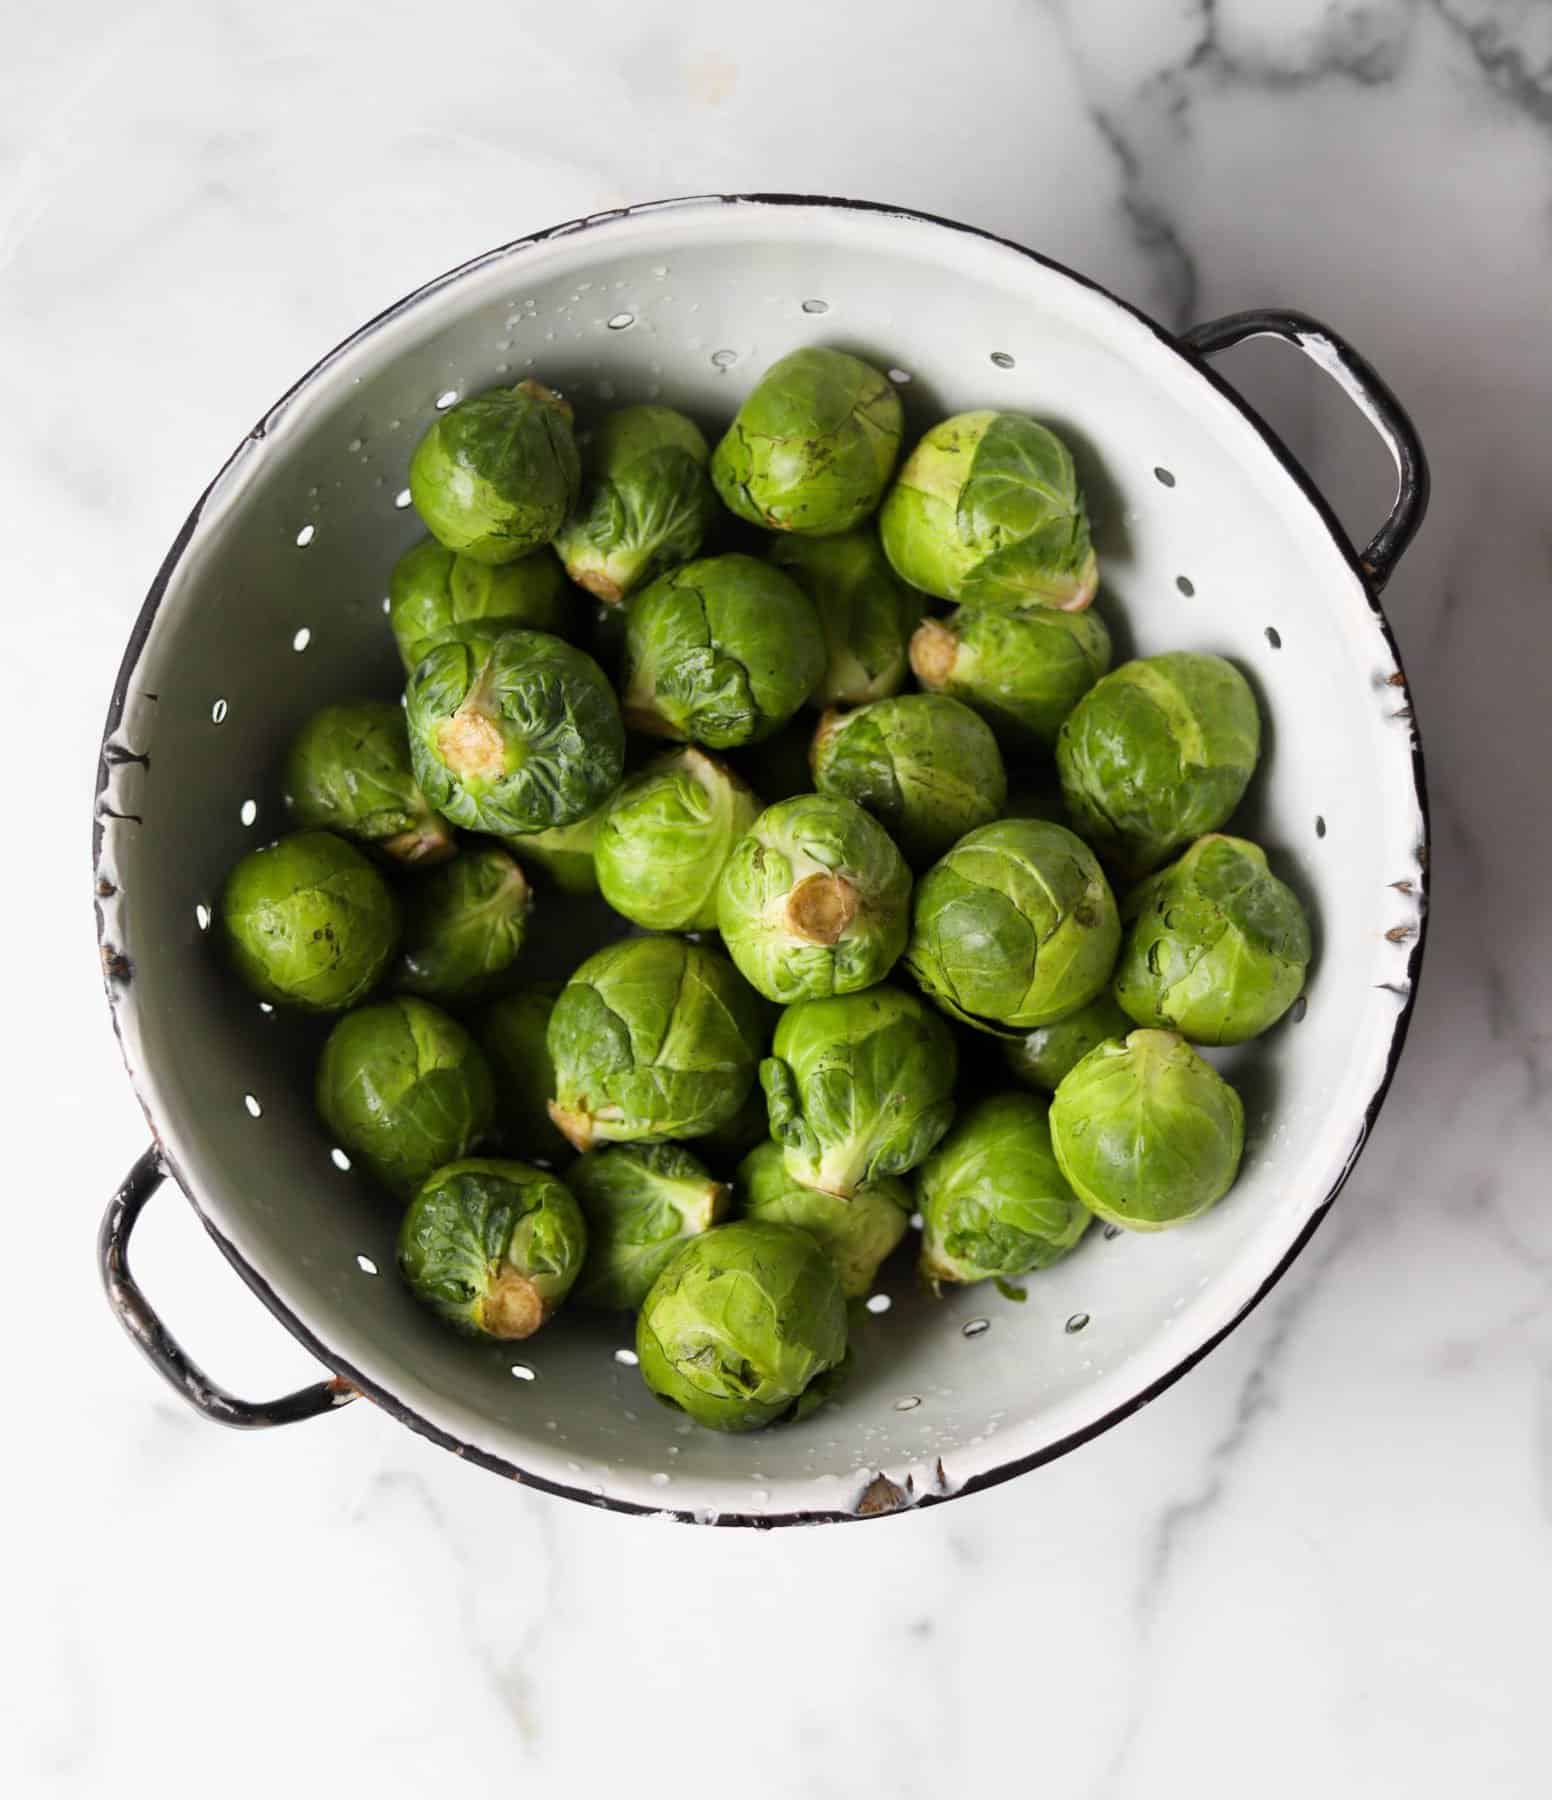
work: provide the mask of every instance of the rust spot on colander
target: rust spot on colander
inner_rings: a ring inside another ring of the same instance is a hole
[[[105,976],[111,981],[126,983],[132,978],[132,965],[130,959],[112,945],[104,943],[100,947],[100,955]]]
[[[857,1517],[871,1517],[903,1510],[911,1504],[912,1480],[908,1475],[904,1488],[879,1471],[864,1489],[854,1511]]]

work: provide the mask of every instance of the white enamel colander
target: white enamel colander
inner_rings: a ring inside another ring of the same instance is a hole
[[[868,1516],[981,1488],[1079,1446],[1182,1375],[1256,1304],[1308,1239],[1359,1153],[1399,1055],[1418,973],[1426,894],[1426,819],[1417,728],[1377,594],[1422,518],[1428,479],[1415,433],[1382,381],[1335,334],[1299,314],[1242,314],[1176,338],[1086,280],[1011,243],[904,210],[826,199],[756,196],[667,201],[572,223],[484,255],[393,306],[317,364],[245,438],[179,532],[137,621],[107,716],[93,839],[101,948],[115,1025],[155,1139],[110,1205],[101,1236],[104,1273],[117,1312],[162,1373],[211,1418],[250,1428],[300,1420],[364,1395],[424,1435],[508,1478],[616,1509],[759,1525]],[[1202,1221],[1153,1237],[1092,1233],[1073,1257],[1030,1280],[1021,1306],[984,1287],[927,1300],[900,1256],[853,1332],[856,1368],[839,1398],[802,1425],[731,1437],[697,1428],[651,1401],[632,1362],[629,1325],[574,1312],[523,1345],[470,1345],[416,1305],[394,1275],[395,1212],[357,1172],[338,1168],[311,1105],[309,1056],[287,1053],[297,1027],[262,1013],[224,969],[207,926],[225,872],[241,852],[284,829],[272,772],[286,741],[312,709],[345,693],[397,690],[398,661],[382,610],[391,563],[420,532],[405,491],[409,453],[439,405],[531,371],[565,390],[579,410],[660,398],[714,423],[729,416],[763,367],[795,347],[822,342],[861,352],[900,382],[912,428],[969,407],[1020,409],[1051,423],[1073,444],[1090,502],[1118,655],[1188,648],[1229,655],[1254,682],[1270,727],[1264,762],[1239,818],[1311,905],[1318,940],[1306,1001],[1257,1044],[1214,1057],[1243,1089],[1249,1123],[1243,1174],[1229,1197]],[[172,1175],[239,1274],[331,1373],[319,1386],[262,1406],[228,1395],[183,1355],[129,1275],[126,1243],[142,1205]],[[1310,354],[1362,408],[1396,458],[1399,491],[1390,519],[1360,557],[1283,447],[1206,364],[1210,353],[1265,333]]]

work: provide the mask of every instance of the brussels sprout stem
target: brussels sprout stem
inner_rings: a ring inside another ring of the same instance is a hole
[[[816,944],[832,946],[839,942],[859,910],[859,892],[843,875],[815,874],[804,878],[791,891],[786,902],[786,925],[793,935]]]
[[[925,619],[912,636],[909,649],[911,667],[920,682],[929,689],[939,689],[950,679],[957,658],[958,638],[937,619]]]
[[[526,1338],[538,1330],[548,1316],[546,1307],[532,1280],[508,1267],[494,1271],[489,1291],[479,1303],[480,1327],[492,1337],[516,1340]]]
[[[599,1141],[594,1130],[591,1116],[575,1110],[563,1108],[553,1099],[546,1103],[552,1123],[578,1152],[586,1152],[594,1148]]]
[[[455,713],[441,725],[438,731],[438,753],[448,769],[462,781],[495,782],[508,772],[508,749],[498,725],[486,705],[489,681],[495,665],[492,658],[482,670]]]
[[[416,866],[434,865],[451,859],[457,852],[457,842],[453,831],[437,813],[428,813],[425,817],[409,830],[383,841],[381,847],[383,853],[396,862]]]

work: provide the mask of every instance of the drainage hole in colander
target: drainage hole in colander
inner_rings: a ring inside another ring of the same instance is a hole
[[[1067,1334],[1074,1334],[1080,1332],[1087,1327],[1090,1322],[1090,1315],[1085,1312],[1076,1312],[1066,1320],[1064,1329]]]
[[[311,641],[311,633],[310,628],[302,627],[294,635],[292,641],[293,652],[301,653],[307,649]]]
[[[613,1353],[613,1360],[621,1366],[630,1367],[636,1366],[639,1360],[635,1351],[627,1348],[618,1348]]]
[[[1123,1227],[1112,1223],[1105,1225],[1102,1236],[1108,1241],[1112,1241],[1121,1236]]]
[[[1175,585],[1180,593],[1187,598],[1194,596],[1196,590],[1192,581],[1184,575],[1179,575],[1176,579]]]
[[[250,827],[256,822],[258,811],[257,802],[252,799],[247,799],[242,804],[240,811],[240,821],[246,827]]]
[[[306,548],[312,543],[316,535],[316,527],[311,524],[307,524],[299,530],[296,535],[295,542],[298,548]]]
[[[1288,1016],[1290,1023],[1297,1024],[1305,1018],[1308,1010],[1307,996],[1301,995],[1296,998],[1289,1012]]]
[[[1327,833],[1327,826],[1323,816],[1317,815],[1315,819],[1315,831],[1317,838],[1323,839]]]
[[[211,707],[211,722],[219,726],[226,719],[228,712],[228,704],[225,698],[217,698]]]
[[[967,1321],[961,1328],[962,1336],[968,1339],[972,1339],[984,1334],[990,1329],[991,1323],[990,1319],[985,1317],[976,1317]]]
[[[990,360],[995,367],[1006,370],[1015,368],[1015,359],[1008,353],[1004,351],[995,351],[990,354]]]
[[[621,331],[627,329],[634,324],[635,320],[633,313],[622,311],[610,317],[607,321],[607,328],[613,331]]]
[[[381,603],[381,610],[385,615],[389,613],[391,609],[391,596],[384,596]]]
[[[712,364],[720,371],[724,372],[735,364],[737,360],[737,352],[731,349],[724,348],[713,352],[710,359]]]
[[[379,1272],[377,1264],[369,1257],[363,1254],[358,1254],[355,1259],[358,1267],[362,1272],[370,1276],[376,1276]]]
[[[198,929],[202,932],[208,931],[211,923],[212,914],[208,906],[203,903],[197,903],[194,910]]]
[[[807,314],[816,315],[826,313],[829,309],[828,303],[822,299],[810,298],[801,302],[801,310]]]
[[[916,1395],[908,1395],[896,1400],[894,1404],[894,1410],[904,1412],[916,1409],[922,1404],[921,1397]]]
[[[1265,630],[1266,641],[1273,650],[1282,648],[1282,639],[1276,628],[1268,626]]]
[[[909,385],[913,378],[910,372],[900,368],[890,368],[887,372],[888,379],[897,386]]]
[[[349,1171],[352,1166],[351,1159],[345,1151],[337,1145],[330,1149],[330,1158],[335,1167],[341,1171]]]
[[[411,505],[411,494],[409,488],[404,488],[397,493],[394,499],[394,505],[397,510],[405,510]]]
[[[435,401],[436,410],[446,410],[457,403],[459,396],[457,390],[449,389],[438,395]]]
[[[256,1097],[250,1093],[244,1093],[243,1100],[245,1107],[251,1117],[258,1120],[262,1115],[262,1106]]]
[[[866,1309],[870,1314],[881,1315],[889,1311],[892,1304],[891,1296],[884,1293],[875,1293],[865,1301]]]
[[[1176,478],[1170,470],[1161,466],[1156,466],[1153,472],[1157,481],[1166,488],[1173,488],[1176,484]]]
[[[275,1015],[275,1008],[273,1004],[261,1000],[258,1004],[258,1008],[262,1015],[268,1017]]]
[[[532,1367],[519,1363],[511,1366],[510,1372],[515,1379],[532,1382],[536,1377],[536,1372]]]

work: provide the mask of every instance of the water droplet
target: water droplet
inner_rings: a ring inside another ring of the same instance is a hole
[[[457,390],[449,389],[438,395],[435,402],[436,410],[446,410],[457,403],[459,396]]]
[[[1323,839],[1327,833],[1327,827],[1326,822],[1323,816],[1317,815],[1315,821],[1315,831],[1317,838]]]
[[[312,524],[307,524],[297,532],[295,542],[298,548],[307,548],[312,542],[316,534],[316,527]]]
[[[375,1277],[379,1272],[377,1264],[369,1257],[363,1254],[358,1254],[356,1260],[358,1268],[364,1273]]]
[[[922,1230],[924,1226],[924,1216],[919,1212],[915,1212],[910,1216],[909,1223],[912,1229]]]
[[[523,1381],[532,1382],[536,1377],[536,1371],[531,1367],[524,1364],[515,1364],[510,1367],[513,1377]]]
[[[246,827],[251,827],[256,821],[258,810],[256,801],[247,798],[242,804],[240,811],[240,821]]]
[[[875,1293],[866,1300],[866,1308],[869,1313],[877,1315],[882,1315],[890,1310],[892,1303],[891,1297],[884,1293]]]
[[[665,1453],[670,1456],[677,1456],[681,1454],[681,1450],[680,1446],[668,1446]]]
[[[657,1471],[651,1475],[650,1480],[651,1484],[658,1487],[668,1486],[672,1478],[667,1472]]]
[[[1282,639],[1277,629],[1269,626],[1265,630],[1265,636],[1269,646],[1275,650],[1282,648]]]
[[[1085,1312],[1077,1312],[1070,1316],[1065,1323],[1064,1329],[1067,1334],[1074,1334],[1080,1332],[1090,1323],[1090,1315]]]
[[[1191,580],[1183,574],[1176,578],[1175,586],[1182,595],[1189,598],[1195,595],[1195,587]]]
[[[406,487],[397,493],[394,500],[395,509],[406,510],[411,504],[411,491]]]
[[[901,368],[893,367],[887,371],[888,378],[893,384],[902,386],[910,384],[913,379],[911,373]]]
[[[804,313],[815,315],[826,313],[829,309],[828,303],[821,299],[811,298],[804,300],[801,304],[801,309]]]
[[[651,272],[655,279],[666,279],[670,272],[668,266],[660,265],[654,267]]]
[[[223,698],[218,698],[214,703],[211,710],[211,719],[214,724],[219,725],[226,719],[228,712],[228,702]]]
[[[294,635],[292,641],[292,649],[298,653],[304,652],[308,647],[311,641],[311,633],[309,628],[301,627]]]
[[[916,1409],[921,1405],[921,1396],[909,1395],[897,1399],[894,1404],[894,1410],[904,1412]]]
[[[544,1421],[544,1429],[553,1432],[558,1430],[558,1421],[552,1419]]]
[[[331,1160],[335,1167],[342,1171],[348,1171],[352,1167],[351,1160],[348,1155],[342,1148],[336,1146],[331,1148],[330,1155]]]
[[[347,453],[352,454],[359,453],[364,447],[364,440],[358,436],[350,440],[347,446]]]
[[[634,315],[629,312],[622,311],[610,317],[607,322],[607,328],[613,331],[621,331],[627,329],[635,323]]]
[[[245,1107],[251,1117],[257,1119],[262,1116],[262,1107],[257,1098],[252,1093],[246,1093],[243,1097]]]
[[[737,351],[724,348],[713,352],[710,359],[713,365],[723,371],[733,366],[737,360]]]
[[[208,906],[203,903],[197,903],[195,909],[195,913],[198,929],[202,932],[207,931],[211,923],[212,914]]]
[[[1005,351],[995,351],[990,354],[990,360],[994,366],[1004,370],[1011,369],[1015,366],[1015,359]]]
[[[984,1334],[990,1329],[991,1321],[985,1317],[977,1317],[969,1320],[962,1326],[962,1335],[968,1339],[974,1338]]]
[[[1155,466],[1154,474],[1157,481],[1166,488],[1173,488],[1176,484],[1176,478],[1170,470],[1161,466]]]
[[[637,1366],[639,1359],[634,1350],[627,1348],[619,1348],[614,1351],[613,1356],[614,1361],[621,1366],[632,1367]]]

